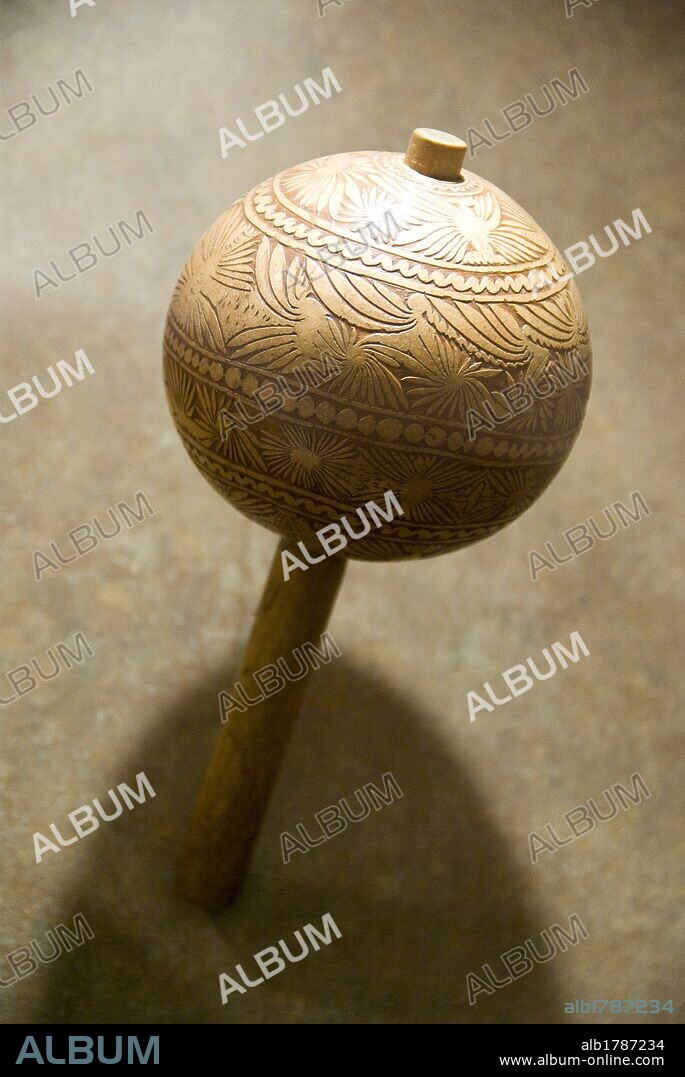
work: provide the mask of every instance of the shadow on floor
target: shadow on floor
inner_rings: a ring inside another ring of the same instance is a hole
[[[48,1022],[367,1023],[556,1022],[564,1019],[552,963],[537,965],[530,974],[469,1006],[465,978],[487,962],[503,978],[497,955],[531,937],[535,943],[546,924],[524,896],[523,884],[468,774],[431,729],[431,720],[388,687],[338,660],[316,673],[283,769],[243,894],[233,909],[210,915],[185,905],[174,893],[174,864],[193,797],[218,728],[217,693],[236,679],[227,673],[180,699],[170,712],[150,721],[125,773],[145,772],[158,795],[105,825],[87,841],[88,869],[60,903],[65,910],[84,912],[96,938],[43,969],[46,987],[36,1020]],[[279,834],[301,823],[315,833],[314,813],[370,781],[377,783],[390,770],[405,795],[305,855],[297,853],[283,865]],[[249,976],[253,954],[283,938],[297,949],[291,933],[310,922],[317,926],[326,911],[332,914],[343,936],[264,983],[221,1004],[217,975],[242,962]]]

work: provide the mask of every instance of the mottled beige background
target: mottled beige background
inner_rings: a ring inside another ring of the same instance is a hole
[[[8,131],[5,108],[82,67],[95,91],[0,146],[3,171],[2,400],[5,390],[84,347],[96,374],[3,428],[2,673],[82,630],[97,652],[93,659],[4,709],[2,715],[2,954],[83,911],[96,939],[3,992],[4,1021],[374,1022],[564,1021],[564,1001],[582,998],[680,998],[682,939],[682,739],[676,688],[682,668],[681,370],[682,261],[678,241],[682,24],[676,3],[602,0],[566,19],[563,0],[350,1],[319,19],[314,0],[128,0],[83,7],[72,20],[67,1],[2,3],[2,131]],[[321,154],[361,148],[401,150],[418,124],[463,134],[513,101],[576,66],[591,91],[469,163],[521,202],[563,249],[640,206],[653,233],[589,269],[578,281],[590,320],[597,372],[587,420],[568,465],[538,503],[508,530],[467,551],[421,564],[352,564],[330,627],[344,655],[318,674],[292,744],[243,897],[233,910],[213,917],[184,906],[174,895],[172,873],[182,828],[218,723],[217,692],[232,684],[275,539],[223,503],[195,471],[172,427],[161,387],[161,334],[168,299],[187,251],[221,210],[268,174]],[[280,860],[279,834],[390,770],[405,792],[402,800],[286,866]],[[221,1008],[217,975],[329,910],[342,930],[341,940]],[[638,488],[653,515],[534,585],[528,575],[527,552]],[[470,1009],[465,974],[575,912],[591,938]],[[465,693],[577,628],[592,656],[472,725]],[[33,581],[31,552],[142,488],[157,515],[38,584]],[[158,792],[155,799],[36,866],[31,835],[143,769]],[[653,797],[534,866],[528,859],[527,835],[639,770]],[[344,91],[222,161],[217,128],[253,118],[253,108],[331,65]],[[75,280],[34,300],[32,271],[142,207],[156,232]]]

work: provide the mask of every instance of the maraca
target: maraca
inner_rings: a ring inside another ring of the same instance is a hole
[[[405,154],[365,151],[328,156],[287,169],[230,206],[197,243],[181,274],[170,305],[164,339],[164,377],[173,420],[191,458],[208,481],[247,516],[282,535],[238,677],[241,683],[324,632],[347,559],[427,558],[488,537],[515,519],[538,497],[561,468],[581,427],[590,386],[590,339],[578,291],[558,250],[527,213],[493,184],[462,168],[466,144],[442,131],[417,129]],[[181,886],[188,899],[206,908],[222,908],[238,894],[271,790],[309,679],[303,676],[250,707],[227,716],[195,807],[181,865]],[[386,506],[400,505],[364,531],[364,505]],[[325,528],[348,539],[334,547],[316,536]]]

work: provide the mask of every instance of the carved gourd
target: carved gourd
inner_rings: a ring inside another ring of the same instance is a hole
[[[262,183],[220,215],[192,251],[172,296],[164,338],[164,375],[170,409],[187,452],[207,480],[242,513],[283,536],[283,545],[310,544],[316,531],[393,490],[403,514],[347,545],[344,555],[362,559],[422,558],[454,550],[490,535],[514,520],[542,493],[566,460],[582,423],[590,386],[590,342],[579,294],[560,252],[523,208],[488,181],[462,168],[465,143],[440,131],[415,130],[407,154],[368,151],[337,154],[293,167]],[[258,723],[250,712],[243,733],[221,731],[225,743],[208,776],[193,825],[184,872],[186,893],[202,904],[221,905],[236,892],[285,742],[284,735],[272,761],[247,760]],[[324,626],[345,560],[339,557],[302,577],[296,591],[274,563],[269,588],[292,587],[279,616],[298,616],[303,640]],[[262,706],[267,724],[286,704],[295,712],[300,700],[290,689]],[[260,658],[276,646],[264,637],[258,621],[251,644]],[[220,871],[207,867],[210,851],[224,863]],[[224,773],[228,757],[241,763],[228,779]],[[225,846],[229,840],[238,851],[228,865]],[[246,772],[255,791],[251,801],[244,788]],[[313,590],[320,604],[314,617]]]

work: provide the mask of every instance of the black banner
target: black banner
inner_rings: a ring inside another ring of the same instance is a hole
[[[455,1025],[449,1041],[457,1052],[456,1060],[470,1058],[472,1064],[503,1070],[547,1066],[552,1068],[626,1066],[654,1067],[661,1070],[675,1066],[682,1072],[682,1025],[658,1025],[596,1024],[588,1025]],[[166,1066],[197,1063],[213,1056],[218,1061],[229,1046],[235,1047],[235,1026],[215,1025],[83,1025],[59,1026],[34,1024],[0,1028],[0,1063],[29,1069],[49,1065],[127,1066],[131,1065]]]

